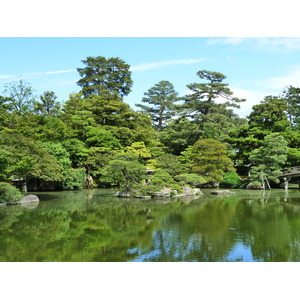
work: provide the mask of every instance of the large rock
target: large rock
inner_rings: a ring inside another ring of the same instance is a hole
[[[263,187],[260,183],[254,182],[252,182],[248,184],[246,188],[246,189],[257,190],[263,189]]]
[[[235,194],[234,192],[227,190],[215,190],[210,192],[212,193],[210,194],[221,195],[226,195]]]
[[[39,202],[27,202],[25,203],[21,203],[21,206],[27,209],[35,209],[39,204]]]
[[[182,193],[174,196],[177,197],[192,196],[197,195],[203,195],[203,194],[199,188],[192,188],[188,186],[184,186],[182,189]]]
[[[35,195],[28,195],[26,196],[19,201],[18,203],[22,204],[29,203],[35,203],[40,201],[38,197]]]
[[[153,197],[160,197],[158,198],[163,197],[170,197],[171,193],[170,195],[170,192],[161,191],[159,192],[155,192],[153,195]]]
[[[151,199],[152,197],[148,195],[136,195],[133,197],[137,198],[144,199]]]
[[[130,192],[123,192],[117,191],[114,196],[117,197],[131,197],[132,195],[132,193]]]

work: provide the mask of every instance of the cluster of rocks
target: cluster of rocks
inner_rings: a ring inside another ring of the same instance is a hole
[[[211,191],[211,194],[218,195],[226,195],[235,194],[235,193],[229,190],[215,190]]]
[[[150,196],[144,195],[135,195],[130,192],[116,192],[115,195],[117,197],[132,197],[145,199],[156,198],[160,198],[177,197],[192,196],[199,195],[203,195],[203,194],[199,188],[192,188],[188,186],[184,186],[181,193],[179,194],[177,190],[172,190],[171,188],[165,187],[160,191],[154,193]]]

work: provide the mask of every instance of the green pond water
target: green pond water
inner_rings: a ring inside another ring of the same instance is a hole
[[[40,197],[40,203],[28,206],[12,206],[0,207],[0,261],[20,262],[24,261],[35,262],[71,262],[117,262],[136,261],[173,262],[177,261],[200,262],[267,262],[276,261],[281,262],[300,261],[300,190],[295,189],[285,190],[258,191],[236,190],[234,195],[224,196],[211,195],[209,189],[203,189],[204,195],[198,198],[190,198],[166,200],[147,200],[120,198],[114,198],[112,189],[94,189],[90,190],[34,193]]]

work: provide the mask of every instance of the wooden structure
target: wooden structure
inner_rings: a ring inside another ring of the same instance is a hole
[[[285,183],[285,189],[288,189],[288,185],[290,180],[293,178],[299,178],[299,189],[300,187],[300,166],[294,166],[296,167],[291,167],[287,169],[282,170],[282,174],[277,176],[279,178],[283,179]]]

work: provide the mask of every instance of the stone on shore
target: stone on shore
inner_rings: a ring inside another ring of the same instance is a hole
[[[117,191],[114,196],[117,197],[131,197],[132,195],[132,193],[130,192],[123,192]]]
[[[29,195],[28,195],[21,199],[18,203],[22,204],[29,203],[35,203],[40,201],[39,198],[35,195],[31,195],[33,194]]]
[[[220,195],[226,195],[235,194],[234,192],[227,190],[215,190],[211,191],[211,194]]]
[[[15,201],[7,202],[0,203],[1,206],[8,205],[21,205],[19,204],[26,206],[26,205],[31,208],[35,208],[39,203],[40,200],[39,199],[36,195],[28,195],[24,197],[19,201]],[[37,204],[35,205],[29,205],[31,204]]]
[[[186,186],[182,188],[182,192],[183,193],[179,194],[173,196],[178,197],[191,196],[198,195],[203,195],[203,194],[199,188],[192,188],[188,186]]]

